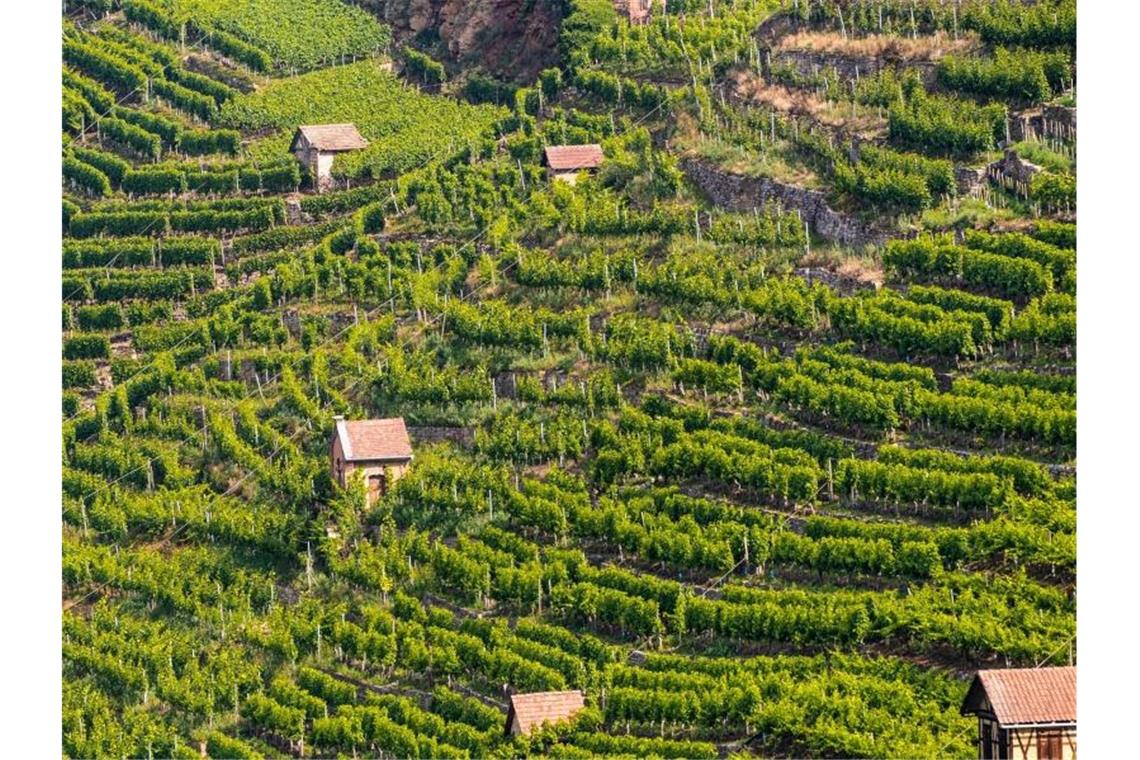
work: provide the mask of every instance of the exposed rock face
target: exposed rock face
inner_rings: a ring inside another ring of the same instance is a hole
[[[874,228],[854,218],[831,209],[823,193],[778,181],[768,177],[753,177],[727,172],[705,162],[692,158],[686,158],[681,161],[682,168],[691,181],[717,206],[738,211],[750,210],[761,207],[768,202],[776,202],[786,209],[796,209],[816,234],[830,241],[849,247],[882,246],[889,237],[887,231]]]
[[[479,66],[495,76],[521,83],[532,83],[539,71],[557,63],[557,40],[563,5],[557,0],[360,0],[359,5],[375,14],[391,26],[397,40],[406,41],[417,36],[422,43],[436,39],[454,62],[464,66]]]

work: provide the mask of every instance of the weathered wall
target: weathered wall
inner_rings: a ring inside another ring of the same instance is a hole
[[[1077,125],[1076,108],[1056,105],[1048,105],[1043,108],[1011,113],[1008,119],[1009,138],[1014,141],[1051,137],[1075,142]]]
[[[889,236],[885,230],[874,228],[848,215],[835,211],[829,207],[822,192],[780,182],[769,177],[753,177],[727,172],[699,159],[686,158],[681,161],[681,166],[691,181],[716,205],[730,210],[743,211],[762,207],[767,202],[776,202],[786,209],[797,209],[814,233],[828,240],[847,247],[880,246],[884,244]]]
[[[987,170],[987,175],[992,182],[1023,196],[1027,196],[1030,182],[1035,174],[1043,170],[1037,165],[1020,158],[1014,150],[1006,149],[1003,158],[988,165]]]
[[[987,171],[985,167],[970,167],[958,165],[954,169],[957,191],[960,196],[975,196],[979,194],[986,181]]]
[[[784,64],[794,67],[801,75],[811,76],[829,68],[835,68],[842,79],[850,81],[873,75],[886,68],[911,69],[918,72],[927,88],[936,85],[936,75],[935,64],[923,61],[911,62],[894,61],[881,57],[853,56],[809,50],[782,50],[771,55],[773,65]]]

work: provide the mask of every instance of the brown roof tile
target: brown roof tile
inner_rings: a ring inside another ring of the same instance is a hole
[[[391,418],[389,419],[359,420],[353,421],[337,420],[337,432],[347,461],[404,460],[412,458],[412,448],[403,418]]]
[[[551,168],[557,171],[570,171],[588,168],[595,168],[601,164],[604,158],[601,146],[597,144],[588,144],[586,145],[573,145],[551,146],[546,147],[545,152],[546,163]]]
[[[546,692],[512,695],[508,718],[508,732],[512,727],[512,716],[517,720],[519,733],[526,735],[546,722],[553,723],[571,718],[584,708],[584,697],[580,690],[572,691]]]
[[[367,147],[368,143],[361,135],[355,125],[351,123],[343,124],[307,125],[300,126],[297,131],[298,135],[303,135],[310,145],[322,151],[342,151],[353,150]]]
[[[965,714],[975,711],[978,696],[976,691],[980,686],[991,705],[994,716],[1002,726],[1051,723],[1074,723],[1076,719],[1076,667],[1057,667],[984,670],[977,672],[962,709]]]

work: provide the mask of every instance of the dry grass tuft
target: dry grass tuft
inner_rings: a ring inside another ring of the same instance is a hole
[[[960,53],[970,51],[978,46],[978,40],[971,36],[962,36],[957,40],[942,32],[933,35],[911,38],[892,35],[870,35],[858,38],[844,38],[841,34],[833,32],[799,32],[780,38],[775,47],[775,51],[806,51],[854,57],[877,58],[906,62],[935,61],[949,53]]]
[[[792,116],[807,118],[822,126],[870,137],[886,132],[886,121],[876,111],[863,107],[858,107],[853,118],[851,108],[846,104],[826,101],[809,92],[766,82],[753,71],[743,70],[737,73],[733,81],[734,95],[744,101],[765,106]]]
[[[880,264],[862,258],[852,257],[844,260],[836,269],[836,274],[843,278],[852,280],[862,283],[870,284],[877,288],[882,287],[884,280],[884,272]]]

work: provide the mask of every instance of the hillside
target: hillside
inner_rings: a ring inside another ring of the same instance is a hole
[[[63,752],[66,757],[650,757],[975,758],[977,721],[958,712],[975,669],[1070,664],[1076,639],[1076,174],[1075,5],[1072,0],[844,3],[762,0],[670,0],[635,25],[609,0],[466,3],[455,0],[97,0],[70,3],[62,22]],[[345,421],[402,417],[415,456],[340,483],[332,446]],[[531,692],[582,690],[584,709],[524,736],[504,732],[512,699]],[[367,146],[328,154],[329,175],[291,153],[298,126],[352,123]],[[546,147],[598,144],[600,167],[549,171]]]

